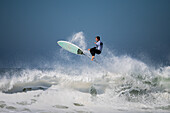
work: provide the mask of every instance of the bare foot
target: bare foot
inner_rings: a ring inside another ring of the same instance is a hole
[[[87,50],[90,51],[90,49]]]
[[[95,56],[92,56],[91,62],[92,60],[93,62],[93,60]]]

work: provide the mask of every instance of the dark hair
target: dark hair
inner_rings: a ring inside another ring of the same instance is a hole
[[[100,36],[96,36],[97,39],[100,40]]]

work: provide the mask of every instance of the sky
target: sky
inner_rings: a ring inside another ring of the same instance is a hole
[[[82,31],[86,38],[87,43],[95,41],[95,36],[99,35],[106,46],[111,50],[115,51],[118,55],[122,55],[126,54],[132,57],[146,61],[156,64],[160,64],[169,65],[170,63],[170,0],[0,0],[0,67],[15,67],[16,65],[27,64],[31,62],[32,64],[39,59],[44,59],[44,61],[53,62],[54,53],[57,53],[58,47],[55,41],[62,40],[66,40],[75,33]]]

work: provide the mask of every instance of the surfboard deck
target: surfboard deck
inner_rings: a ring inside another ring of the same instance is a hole
[[[75,54],[82,55],[84,54],[82,49],[77,46],[76,45],[66,41],[58,41],[57,43],[63,48],[68,51]]]

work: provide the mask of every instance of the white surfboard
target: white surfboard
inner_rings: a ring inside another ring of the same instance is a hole
[[[83,50],[77,46],[69,42],[65,41],[58,41],[57,43],[63,48],[66,50],[75,54],[82,55],[84,55]]]

